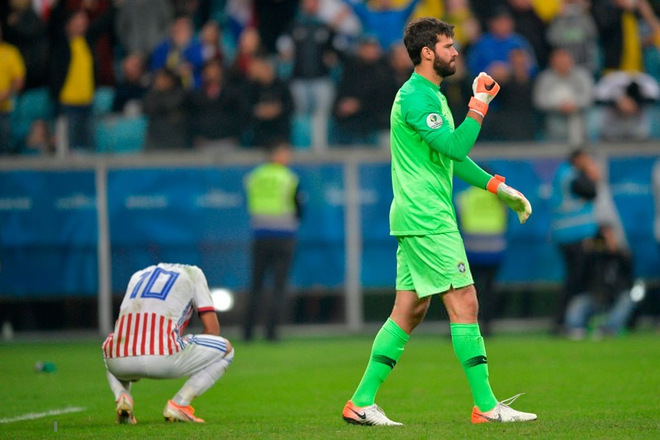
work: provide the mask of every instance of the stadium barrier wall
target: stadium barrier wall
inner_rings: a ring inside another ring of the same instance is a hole
[[[129,157],[95,156],[64,158],[60,160],[30,159],[5,159],[0,164],[0,296],[12,298],[99,295],[99,328],[104,333],[111,327],[111,293],[121,294],[132,272],[159,261],[195,264],[204,269],[210,285],[245,290],[249,282],[249,226],[242,181],[250,169],[265,159],[255,151],[215,154],[147,155]],[[396,241],[389,236],[388,215],[391,196],[389,154],[379,150],[342,150],[325,154],[297,153],[294,168],[298,172],[306,201],[292,277],[294,289],[339,289],[345,291],[345,324],[357,331],[363,325],[362,288],[392,288],[394,282]],[[534,207],[534,214],[523,228],[509,215],[508,253],[499,278],[502,283],[532,285],[560,282],[562,275],[562,263],[549,238],[551,181],[555,171],[566,154],[564,146],[522,147],[489,146],[477,148],[472,156],[498,174],[507,176],[507,182],[524,192]],[[660,256],[653,236],[654,204],[650,181],[652,167],[660,157],[660,144],[593,146],[607,173],[615,222],[619,224],[634,254],[636,276],[649,279],[660,278]],[[461,191],[466,185],[456,179],[455,191]]]

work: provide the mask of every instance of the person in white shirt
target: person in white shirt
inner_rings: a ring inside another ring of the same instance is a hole
[[[220,336],[220,327],[205,276],[200,268],[189,265],[160,263],[136,272],[130,279],[114,329],[102,345],[108,380],[116,401],[117,423],[137,424],[133,411],[133,400],[130,393],[131,383],[143,378],[162,379],[190,377],[174,397],[167,402],[163,412],[164,420],[203,423],[204,420],[195,416],[191,401],[206,391],[218,381],[233,361],[234,351],[230,341]],[[203,334],[181,336],[195,310],[203,323]]]

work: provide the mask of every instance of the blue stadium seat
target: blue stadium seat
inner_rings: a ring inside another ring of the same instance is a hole
[[[30,130],[30,127],[32,122],[28,120],[17,120],[16,122],[12,121],[11,126],[11,140],[12,146],[18,150],[21,150],[24,144],[28,134]]]
[[[309,149],[311,146],[311,135],[312,125],[310,116],[302,115],[304,116],[294,116],[292,122],[292,127],[291,142],[293,147],[297,149]]]
[[[51,99],[48,89],[44,88],[31,89],[26,91],[16,100],[15,107],[16,117],[18,121],[31,122],[37,119],[44,119],[49,120],[55,118],[55,106]]]
[[[145,117],[110,117],[97,120],[96,127],[96,151],[100,153],[111,153],[128,154],[142,152],[146,135],[147,121]]]
[[[99,87],[96,91],[94,96],[93,107],[93,112],[95,116],[103,116],[110,113],[115,96],[115,89],[111,87]]]

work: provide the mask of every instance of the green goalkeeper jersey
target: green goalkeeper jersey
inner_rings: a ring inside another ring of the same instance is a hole
[[[436,85],[417,73],[413,73],[411,77],[398,91],[391,112],[391,136],[393,200],[390,211],[390,233],[395,236],[410,235],[427,235],[458,231],[455,212],[452,202],[453,172],[470,184],[485,188],[490,176],[467,157],[480,131],[480,123],[469,117],[455,130],[453,118],[445,98]]]

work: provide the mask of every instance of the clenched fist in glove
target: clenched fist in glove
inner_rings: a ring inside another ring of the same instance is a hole
[[[486,115],[490,103],[500,90],[500,86],[494,79],[484,72],[482,72],[474,79],[472,87],[474,95],[469,102],[469,108],[482,116],[482,117]]]

